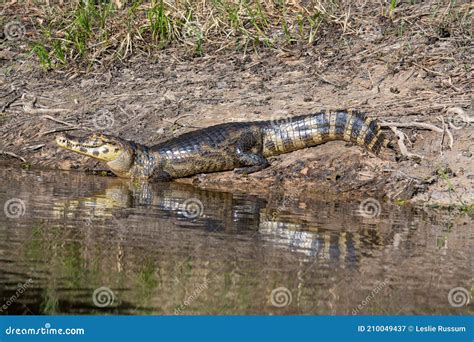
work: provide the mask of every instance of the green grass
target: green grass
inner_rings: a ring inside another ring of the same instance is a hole
[[[151,56],[154,52],[167,48],[180,48],[183,53],[200,56],[229,49],[246,53],[250,48],[257,52],[263,49],[285,50],[289,45],[316,46],[320,38],[327,34],[334,40],[352,39],[357,37],[359,27],[365,25],[371,14],[374,20],[382,15],[393,20],[405,16],[413,11],[425,11],[421,4],[413,4],[393,0],[360,8],[349,2],[330,0],[312,0],[306,3],[301,2],[250,0],[204,0],[200,1],[184,0],[137,0],[123,1],[124,6],[118,9],[112,0],[80,0],[59,5],[37,6],[34,20],[36,27],[28,35],[32,54],[45,70],[74,67],[87,68],[102,65],[107,65],[134,55]],[[468,7],[456,4],[449,7],[449,12],[436,5],[429,6],[433,25],[424,26],[425,30],[434,30],[440,25],[454,29],[465,38],[460,44],[470,41],[470,22],[473,16]],[[421,29],[401,20],[400,24],[386,30],[387,34],[406,35]],[[21,12],[21,5],[16,7],[11,13]]]
[[[137,51],[151,52],[172,46],[190,47],[190,52],[198,56],[204,55],[207,50],[219,50],[226,47],[246,51],[250,47],[257,50],[261,48],[279,48],[298,40],[313,44],[320,24],[319,12],[308,9],[300,13],[292,13],[281,0],[276,5],[259,0],[207,0],[200,2],[186,0],[171,2],[160,0],[145,1],[141,0],[130,1],[124,8],[117,8],[112,1],[99,1],[86,0],[69,4],[62,7],[53,7],[43,12],[44,19],[37,31],[38,35],[31,45],[31,51],[45,70],[80,65],[89,67],[93,65],[124,58]],[[276,30],[282,32],[280,36],[274,34]]]
[[[439,167],[436,172],[439,179],[445,183],[450,199],[449,208],[454,209],[462,213],[470,215],[474,214],[474,204],[469,204],[464,202],[462,198],[456,193],[456,189],[451,181],[451,171],[444,167]],[[454,201],[453,199],[454,196]]]
[[[393,13],[397,6],[397,1],[395,0],[391,0],[390,3],[389,16],[392,17],[393,15]]]
[[[47,70],[51,68],[52,64],[47,47],[39,43],[34,45],[33,44],[32,50],[31,48],[32,54],[36,55],[39,60],[40,64],[43,68],[43,69]]]
[[[151,32],[152,40],[157,43],[159,48],[163,47],[173,40],[174,28],[173,20],[165,13],[165,9],[163,0],[158,1],[153,1],[151,8],[147,12],[148,24],[147,29]]]

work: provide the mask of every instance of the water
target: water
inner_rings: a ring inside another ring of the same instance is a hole
[[[470,296],[473,283],[473,222],[470,216],[392,205],[371,200],[375,211],[363,213],[359,203],[327,203],[315,200],[306,201],[282,195],[266,194],[259,197],[242,194],[198,190],[191,186],[173,183],[139,187],[117,178],[92,176],[73,172],[35,172],[1,169],[2,181],[0,193],[0,246],[0,314],[260,314],[267,315],[290,314],[472,314],[473,303],[456,308],[449,303],[448,294],[451,289],[462,286]]]

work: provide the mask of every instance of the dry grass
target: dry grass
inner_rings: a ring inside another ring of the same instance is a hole
[[[62,3],[55,1],[12,1],[3,9],[2,27],[13,20],[19,20],[26,28],[26,36],[29,49],[45,69],[77,67],[81,69],[99,66],[108,66],[117,61],[122,61],[132,56],[150,56],[162,49],[179,47],[187,55],[201,56],[231,49],[246,53],[263,49],[285,50],[293,47],[318,46],[325,38],[336,42],[341,40],[360,39],[367,41],[367,50],[359,52],[360,59],[375,58],[383,50],[386,37],[421,35],[434,42],[445,39],[455,39],[458,46],[468,46],[471,39],[472,4],[453,1],[414,1],[408,2],[363,0],[347,1],[323,0],[312,1],[224,0],[201,0],[105,1],[81,0]],[[444,55],[431,58],[450,58]]]

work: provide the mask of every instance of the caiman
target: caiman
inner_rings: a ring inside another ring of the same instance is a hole
[[[376,121],[357,111],[344,110],[322,111],[317,113],[276,120],[245,122],[225,123],[189,132],[150,147],[117,137],[100,133],[93,133],[81,138],[63,134],[57,136],[56,142],[61,147],[105,162],[116,176],[135,179],[147,179],[151,181],[165,181],[205,173],[232,170],[240,174],[248,174],[259,171],[270,165],[267,158],[335,140],[347,141],[364,147],[375,155],[387,143]]]

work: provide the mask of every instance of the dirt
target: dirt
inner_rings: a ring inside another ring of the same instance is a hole
[[[107,69],[98,68],[90,72],[68,71],[43,71],[35,61],[17,47],[4,43],[0,55],[0,140],[0,150],[17,156],[2,154],[3,163],[16,163],[35,168],[56,168],[66,170],[103,170],[105,166],[95,161],[60,149],[53,143],[56,132],[71,130],[75,135],[99,129],[143,144],[151,145],[194,129],[224,122],[261,120],[305,114],[324,109],[353,108],[361,110],[384,122],[427,122],[442,128],[442,119],[446,124],[454,117],[447,110],[456,106],[472,117],[472,59],[468,48],[452,37],[432,39],[421,33],[404,36],[390,35],[373,38],[373,29],[339,39],[322,39],[314,46],[299,46],[278,50],[215,53],[204,57],[191,57],[177,49],[168,49],[152,56],[136,56]],[[436,205],[474,205],[474,124],[464,123],[458,129],[450,129],[454,144],[450,149],[448,134],[413,128],[400,128],[409,138],[405,142],[409,151],[424,158],[409,158],[401,156],[397,150],[385,149],[379,158],[343,142],[333,142],[273,158],[268,169],[245,177],[228,172],[196,176],[186,180],[201,187],[254,192],[266,191],[270,188],[301,196],[356,199],[367,195],[393,200]],[[379,33],[396,24],[383,22],[371,24]],[[392,130],[385,129],[388,136],[397,144]]]

